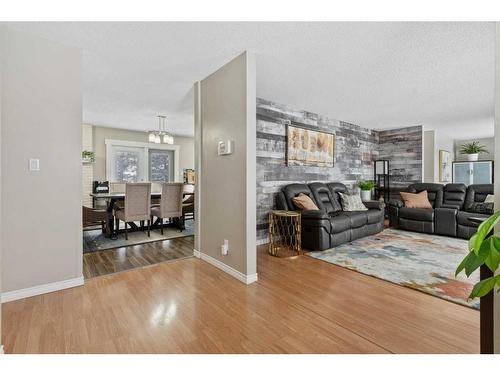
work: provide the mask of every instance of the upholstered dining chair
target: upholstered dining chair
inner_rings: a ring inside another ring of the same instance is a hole
[[[161,234],[163,234],[163,220],[167,218],[175,218],[179,219],[179,223],[182,216],[183,183],[163,183],[162,186],[160,203],[157,207],[156,205],[151,208],[151,221],[153,218],[153,216],[159,218],[161,223]],[[181,230],[183,229],[181,226]]]
[[[151,215],[151,183],[127,183],[125,186],[125,200],[123,209],[117,209],[115,212],[116,227],[118,230],[120,220],[125,223],[125,237],[128,241],[128,233],[127,224],[136,221],[143,221],[147,220],[147,228],[148,238],[150,235],[150,229],[151,223],[150,219]]]

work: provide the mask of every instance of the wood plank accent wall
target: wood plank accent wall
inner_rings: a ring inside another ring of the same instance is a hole
[[[399,192],[410,184],[423,181],[423,173],[422,169],[423,155],[423,126],[413,126],[404,128],[394,129],[378,132],[379,136],[379,159],[386,159],[390,161],[390,173],[391,197],[399,197]]]
[[[372,160],[377,158],[378,152],[378,135],[376,131],[325,117],[311,112],[294,110],[286,106],[258,98],[257,103],[257,239],[259,243],[267,243],[268,230],[267,214],[274,207],[275,197],[281,186],[295,182],[340,181],[351,187],[359,179],[373,179],[373,173]],[[335,168],[319,167],[307,167],[293,166],[287,167],[285,161],[286,137],[286,126],[284,120],[289,120],[294,125],[336,134]]]
[[[358,180],[373,179],[373,160],[383,158],[391,160],[394,176],[394,182],[398,187],[422,179],[422,126],[390,130],[381,132],[325,117],[311,112],[295,110],[283,105],[257,97],[257,187],[257,242],[260,244],[268,242],[268,212],[275,207],[275,195],[283,185],[296,182],[307,183],[317,181],[336,181],[345,183],[349,187],[353,187]],[[289,120],[294,125],[336,134],[335,168],[286,166],[285,154],[286,144],[286,129],[285,120]]]

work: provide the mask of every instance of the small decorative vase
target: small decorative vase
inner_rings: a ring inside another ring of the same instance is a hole
[[[361,190],[360,192],[362,202],[363,201],[370,201],[371,199],[371,190]]]
[[[470,161],[477,161],[478,159],[479,154],[477,153],[473,154],[467,154],[467,160]]]

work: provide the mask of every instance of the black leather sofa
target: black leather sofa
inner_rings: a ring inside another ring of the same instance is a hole
[[[283,210],[298,210],[291,199],[302,193],[308,195],[316,204],[319,210],[307,210],[301,211],[302,237],[302,247],[309,250],[325,250],[354,240],[359,238],[381,232],[384,227],[384,204],[377,201],[363,202],[369,210],[363,211],[343,212],[338,192],[347,192],[346,186],[341,183],[321,183],[317,182],[308,184],[292,184],[284,186],[276,197],[276,208]]]
[[[493,194],[493,184],[470,185],[467,187],[463,184],[447,184],[417,183],[409,186],[407,191],[412,193],[427,192],[432,209],[405,208],[402,200],[391,200],[388,204],[390,227],[419,232],[443,235],[468,239],[476,232],[478,224],[470,221],[469,217],[479,217],[488,218],[488,214],[480,213],[475,210],[474,203],[483,203],[488,194]]]

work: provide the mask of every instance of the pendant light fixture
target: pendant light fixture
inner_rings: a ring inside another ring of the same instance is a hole
[[[149,142],[159,144],[161,143],[170,144],[170,145],[174,143],[174,139],[173,135],[172,135],[166,131],[166,116],[164,115],[158,115],[158,130],[156,131],[150,131],[149,134],[148,138]]]

